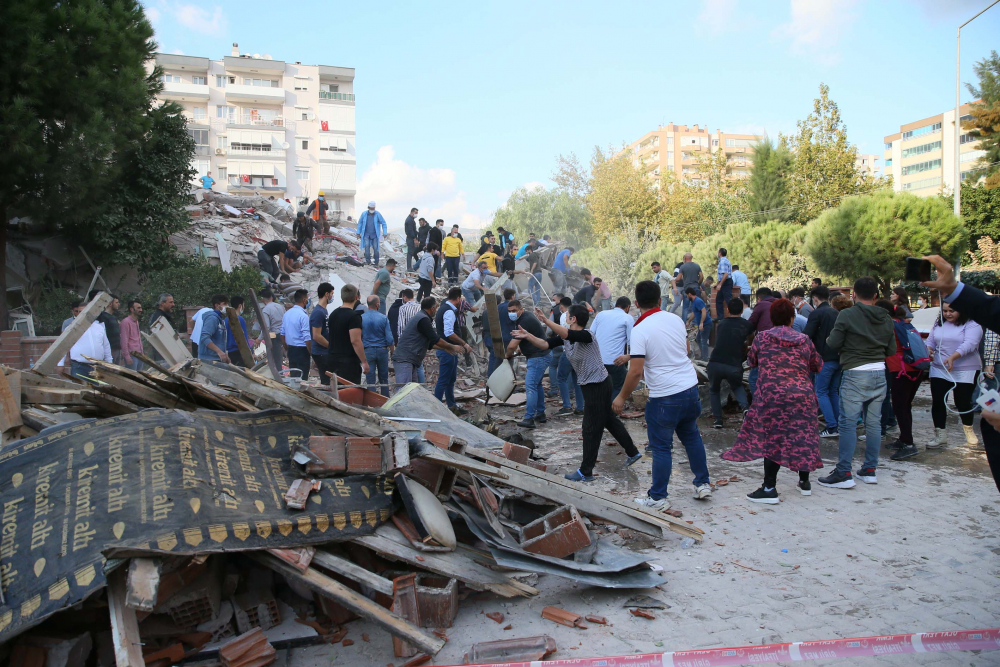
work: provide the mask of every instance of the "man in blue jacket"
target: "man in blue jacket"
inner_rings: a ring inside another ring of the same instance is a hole
[[[242,358],[238,343],[227,316],[223,314],[227,332],[227,343],[226,350],[227,354],[230,358],[232,364],[243,367],[251,367],[253,364],[253,359],[246,360]],[[242,315],[245,301],[243,297],[235,295],[230,300],[230,304],[237,312],[242,331],[242,335],[248,346],[252,350],[252,346],[247,331],[246,322]]]
[[[212,311],[205,313],[202,318],[202,328],[200,338],[198,342],[198,358],[201,360],[231,362],[225,350],[227,343],[227,330],[225,316],[221,313],[228,306],[228,297],[220,294],[212,297]]]
[[[369,201],[367,210],[360,215],[358,220],[357,233],[361,242],[361,247],[365,253],[365,264],[372,263],[371,252],[374,248],[374,265],[379,266],[379,249],[381,238],[387,234],[387,227],[385,219],[376,209],[375,201]]]

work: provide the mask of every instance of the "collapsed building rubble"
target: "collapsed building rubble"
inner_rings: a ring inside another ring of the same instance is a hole
[[[594,587],[650,589],[666,582],[645,556],[615,546],[596,528],[609,523],[659,539],[671,532],[700,541],[700,528],[551,474],[522,447],[479,429],[443,409],[417,385],[407,387],[391,400],[340,380],[334,391],[306,382],[294,388],[261,372],[187,358],[139,372],[96,360],[93,382],[5,368],[0,376],[0,421],[6,441],[0,453],[0,503],[3,525],[0,563],[0,661],[21,666],[65,650],[99,665],[170,665],[182,660],[206,658],[241,667],[270,665],[280,649],[312,643],[344,643],[352,619],[366,618],[392,638],[395,655],[416,665],[440,652],[467,592],[480,591],[506,598],[535,597],[538,576],[547,574]],[[557,650],[550,637],[531,637],[515,643],[469,646],[469,661],[504,655],[547,656]],[[86,324],[68,328],[53,344],[49,358],[61,356]],[[85,310],[81,322],[101,309],[100,295]]]

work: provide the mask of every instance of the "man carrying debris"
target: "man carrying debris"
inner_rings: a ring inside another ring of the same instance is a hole
[[[591,408],[584,413],[582,429],[583,443],[582,463],[577,470],[564,476],[571,481],[589,482],[594,480],[593,469],[596,464],[605,428],[624,449],[628,457],[624,466],[629,467],[642,457],[626,428],[612,410],[612,383],[602,360],[601,350],[590,332],[585,330],[590,314],[585,306],[576,304],[571,306],[567,314],[568,328],[548,319],[541,308],[535,308],[535,315],[542,324],[551,328],[555,335],[546,339],[536,337],[520,327],[511,334],[516,339],[526,340],[540,349],[548,349],[560,346],[564,348],[564,357],[570,360],[585,396],[585,403]]]
[[[396,266],[396,260],[393,258],[388,258],[385,267],[379,269],[376,275],[371,294],[379,297],[380,302],[379,310],[384,316],[387,306],[389,293],[391,288],[391,274],[394,270]]]
[[[147,325],[150,327],[161,317],[165,319],[167,323],[173,326],[170,315],[175,304],[174,295],[167,293],[163,293],[158,296],[157,306],[152,312]],[[162,357],[154,347],[152,354],[153,361],[163,361]]]
[[[301,373],[300,377],[303,381],[308,378],[310,368],[311,338],[309,319],[305,309],[309,297],[307,290],[301,289],[295,291],[293,295],[293,307],[284,313],[282,324],[282,330],[290,369],[298,369]]]
[[[418,236],[417,225],[414,217],[418,212],[418,208],[412,208],[404,223],[404,231],[406,239],[407,255],[407,272],[412,271],[413,265],[413,261],[416,260],[418,252]]]
[[[566,293],[567,289],[566,276],[569,271],[570,265],[570,258],[575,251],[573,247],[567,247],[556,254],[550,273],[555,291]]]
[[[293,234],[299,246],[305,247],[311,252],[313,251],[312,240],[314,237],[314,229],[312,223],[307,219],[302,211],[299,211],[295,221],[293,221]]]
[[[485,260],[481,260],[461,285],[461,292],[470,305],[474,305],[484,293],[485,289],[483,282],[487,276],[492,276],[499,277],[499,275],[490,271]]]
[[[542,383],[551,355],[548,349],[539,348],[529,341],[512,338],[506,349],[506,359],[512,359],[519,348],[526,359],[526,412],[524,417],[517,425],[524,428],[536,428],[536,422],[544,424],[547,420],[545,413],[545,395]],[[508,316],[517,328],[522,328],[535,337],[541,339],[545,332],[538,319],[524,308],[519,300],[515,299],[508,303]]]
[[[645,411],[649,448],[653,452],[652,484],[646,496],[634,500],[642,507],[661,510],[669,509],[668,486],[672,468],[672,441],[675,430],[686,451],[694,477],[695,499],[708,499],[712,494],[705,450],[697,422],[701,412],[697,373],[687,355],[689,347],[683,321],[675,315],[659,310],[660,288],[652,281],[642,281],[635,286],[636,303],[641,313],[631,335],[630,368],[623,387],[613,403],[613,411],[621,416],[626,401],[635,389],[640,379],[644,379],[649,393]]]
[[[274,259],[275,255],[283,257],[288,248],[288,242],[280,239],[275,239],[264,244],[257,254],[260,269],[271,277],[272,281],[277,282],[280,274],[278,263]]]
[[[245,299],[241,296],[235,295],[230,298],[229,305],[237,311],[237,315],[242,331],[241,333],[235,333],[232,329],[228,317],[225,317],[225,323],[227,334],[226,352],[230,359],[230,363],[234,365],[246,368],[252,367],[253,363],[253,359],[243,359],[236,336],[241,334],[248,347],[252,349],[252,343],[247,332],[246,322],[242,315],[244,309]]]
[[[418,292],[417,299],[421,300],[431,295],[432,290],[436,285],[435,269],[437,258],[439,252],[437,244],[429,242],[418,266],[418,279],[420,286]]]
[[[441,350],[453,355],[459,354],[462,350],[461,346],[452,344],[438,336],[433,324],[437,309],[436,300],[432,297],[426,297],[419,303],[419,310],[404,323],[402,309],[400,321],[401,330],[394,358],[395,382],[398,387],[413,381],[423,382],[422,377],[417,377],[418,371],[422,371],[422,364],[428,350],[433,349]]]
[[[227,343],[227,327],[226,318],[223,312],[228,305],[228,297],[220,294],[212,297],[212,310],[203,315],[202,322],[202,327],[198,344],[198,356],[199,360],[231,362],[226,351]]]
[[[361,241],[361,248],[365,253],[365,264],[372,264],[372,251],[374,248],[374,265],[379,266],[379,248],[381,240],[387,233],[387,227],[385,219],[376,209],[375,201],[369,201],[367,210],[363,212],[359,218],[356,232]]]
[[[353,384],[360,385],[362,372],[367,374],[370,370],[363,346],[362,333],[362,312],[355,308],[359,301],[359,289],[351,284],[346,284],[341,289],[342,306],[333,311],[328,320],[329,336],[329,347],[328,351],[330,371]]]
[[[390,390],[388,382],[389,355],[395,348],[395,343],[388,318],[381,311],[385,308],[380,306],[378,296],[372,295],[367,298],[368,310],[362,314],[362,341],[365,357],[368,363],[369,369],[366,373],[366,381],[369,388],[374,388],[377,376],[380,393],[386,397],[390,396]]]
[[[318,193],[317,199],[310,203],[304,214],[312,217],[314,230],[318,233],[329,234],[330,230],[330,225],[327,219],[328,204],[325,200],[325,194],[321,189]]]
[[[333,294],[334,288],[329,282],[324,282],[319,285],[317,292],[318,301],[309,316],[309,320],[312,342],[310,351],[317,368],[322,386],[329,385],[330,379],[326,374],[326,370],[331,370],[328,365],[328,340],[329,336],[328,325],[328,306]]]
[[[467,353],[471,353],[472,349],[458,334],[458,321],[459,309],[462,299],[462,289],[458,287],[452,287],[448,293],[448,298],[439,308],[435,317],[435,324],[438,337],[447,340]],[[438,350],[437,355],[439,362],[439,376],[434,392],[435,397],[440,401],[445,400],[449,409],[456,415],[464,415],[467,411],[459,407],[454,396],[454,387],[457,377],[458,358],[450,352]]]
[[[685,298],[691,302],[690,310],[685,323],[689,327],[690,335],[700,344],[700,359],[707,361],[709,357],[709,341],[712,328],[712,320],[706,303],[698,294],[697,288],[688,286],[685,290]]]
[[[120,347],[125,365],[132,370],[140,370],[142,362],[132,354],[144,352],[140,333],[139,322],[142,312],[142,307],[139,301],[133,300],[128,303],[129,314],[120,324]]]

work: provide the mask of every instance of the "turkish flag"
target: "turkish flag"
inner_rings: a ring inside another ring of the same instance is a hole
[[[328,121],[321,121],[321,127],[322,131],[329,131]]]
[[[248,183],[250,180],[250,176],[248,175],[242,175],[242,178],[243,182]]]

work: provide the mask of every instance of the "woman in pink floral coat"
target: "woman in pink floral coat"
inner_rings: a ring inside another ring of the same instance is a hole
[[[764,458],[764,481],[762,487],[746,496],[750,501],[771,504],[779,503],[776,487],[777,472],[781,466],[799,472],[798,488],[803,495],[811,495],[809,473],[822,467],[819,451],[819,435],[817,425],[817,400],[810,374],[819,372],[823,363],[810,338],[791,329],[796,310],[788,299],[777,299],[770,307],[770,316],[774,327],[757,335],[748,354],[749,365],[759,367],[759,375],[751,407],[733,447],[722,454],[723,459],[731,461],[750,461]]]

